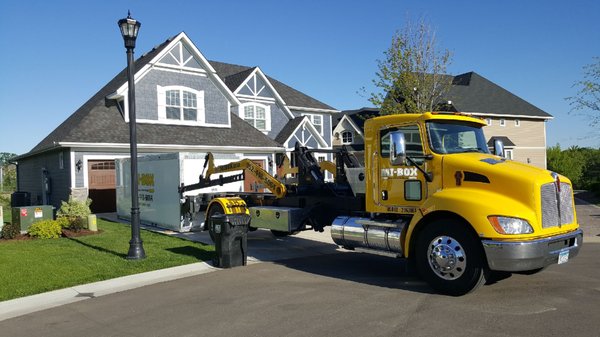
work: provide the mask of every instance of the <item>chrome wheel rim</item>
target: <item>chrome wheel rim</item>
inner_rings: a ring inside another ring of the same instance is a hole
[[[458,241],[451,237],[447,236],[438,236],[430,242],[427,253],[429,265],[437,276],[445,280],[454,280],[460,278],[463,274],[465,270],[467,261],[465,253],[463,248]]]

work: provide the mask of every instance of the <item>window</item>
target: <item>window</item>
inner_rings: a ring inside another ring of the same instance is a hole
[[[521,120],[517,119],[515,121],[515,126],[518,127],[520,126],[520,121]]]
[[[492,124],[492,119],[490,118],[486,118],[485,120],[488,126],[491,126]]]
[[[421,138],[418,126],[412,125],[408,126],[395,127],[381,131],[380,136],[380,146],[381,156],[385,158],[389,157],[390,147],[390,132],[395,131],[400,131],[404,134],[406,147],[406,154],[409,156],[421,157],[424,155],[421,140]]]
[[[513,158],[513,150],[511,149],[505,149],[504,152],[504,157],[507,159],[512,160]]]
[[[315,127],[321,136],[322,134],[323,136],[323,117],[322,115],[308,114],[304,114],[305,117],[306,115]]]
[[[181,90],[168,90],[165,92],[166,104],[166,118],[174,120],[195,121],[197,120],[198,111],[197,106],[197,98],[196,94],[189,91]]]
[[[259,130],[264,131],[270,130],[270,108],[266,105],[251,103],[253,104],[244,104],[243,107],[242,118],[247,122],[252,125]]]
[[[506,125],[505,120],[506,119],[500,119],[500,126],[504,127]]]
[[[204,123],[204,93],[190,88],[178,86],[163,87],[157,86],[158,96],[158,119],[164,121],[176,124]]]
[[[461,123],[455,122],[451,123],[437,122],[427,122],[427,128],[432,148],[434,152],[442,154],[462,153],[471,152],[489,153],[489,152],[481,126],[469,123]]]
[[[59,158],[59,169],[64,169],[64,156],[63,152],[59,152],[58,156]]]
[[[351,144],[353,141],[353,133],[350,131],[345,131],[343,132],[342,133],[342,144]]]

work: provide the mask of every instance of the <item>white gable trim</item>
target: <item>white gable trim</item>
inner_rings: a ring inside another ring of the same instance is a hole
[[[284,147],[261,147],[239,146],[225,146],[203,145],[186,145],[164,144],[138,144],[137,146],[138,150],[157,151],[189,152],[200,151],[208,151],[217,152],[221,151],[234,152],[232,151],[252,153],[253,152],[284,152]],[[59,142],[58,146],[72,148],[76,151],[95,150],[102,149],[107,151],[116,150],[129,150],[130,143],[92,143],[70,142]]]
[[[290,109],[295,110],[308,112],[323,113],[338,113],[342,112],[340,110],[330,109],[311,108],[307,107],[291,106],[289,106]]]
[[[229,89],[216,73],[216,71],[185,33],[181,32],[158,54],[143,67],[135,71],[134,80],[136,84],[154,68],[176,70],[188,72],[194,74],[206,74],[216,85],[221,92],[228,100],[231,105],[240,105],[240,101]],[[184,43],[190,50],[194,57],[198,59],[204,71],[187,67],[180,68],[173,66],[173,67],[163,64],[157,65],[158,61],[164,57],[179,42]],[[125,81],[115,92],[106,96],[110,99],[118,99],[122,97],[127,101],[128,81]],[[124,104],[125,108],[124,114],[126,123],[129,121],[128,112],[128,104]]]
[[[354,129],[355,133],[359,135],[364,139],[364,136],[362,130],[353,122],[351,118],[348,117],[348,115],[344,115],[340,121],[338,123],[335,128],[334,127],[333,133],[338,132],[341,134],[342,130],[342,124],[345,120]]]
[[[258,100],[265,100],[265,98],[260,97],[256,97],[245,95],[240,95],[239,93],[242,88],[247,84],[249,80],[255,76],[259,76],[266,84],[266,85],[271,91],[275,96],[275,101],[279,103],[280,108],[286,113],[287,117],[291,119],[295,118],[295,117],[287,106],[285,102],[265,75],[260,69],[259,67],[256,67],[240,85],[232,92],[241,98],[245,98],[246,99],[250,98]]]
[[[298,126],[290,133],[290,135],[283,143],[287,143],[294,138],[299,129],[304,128],[308,128],[310,132],[317,142],[321,148],[330,148],[330,147],[311,122],[307,116],[304,116],[302,122],[300,122]],[[297,140],[306,142],[310,140],[310,139],[301,140]],[[287,150],[292,148],[292,147]]]
[[[509,114],[495,114],[491,113],[469,112],[461,112],[461,113],[477,117],[479,116],[492,117],[516,118],[523,119],[537,119],[550,120],[555,118],[552,116],[545,117],[543,116],[531,116],[527,115]]]

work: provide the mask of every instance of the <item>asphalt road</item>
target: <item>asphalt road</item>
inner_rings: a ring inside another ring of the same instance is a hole
[[[0,322],[0,336],[279,336],[553,336],[600,336],[600,242],[594,239],[586,241],[578,257],[563,265],[554,265],[535,275],[509,275],[464,297],[450,297],[436,294],[415,276],[404,272],[403,260],[360,253],[331,251],[321,255],[271,262],[256,263],[245,267],[220,271],[82,301]],[[590,208],[588,225],[597,228],[600,209]],[[578,209],[578,216],[585,214]]]

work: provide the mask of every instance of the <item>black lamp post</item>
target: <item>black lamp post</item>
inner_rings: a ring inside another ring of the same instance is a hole
[[[127,52],[128,97],[130,137],[131,175],[131,232],[132,236],[128,253],[127,258],[133,260],[146,258],[140,234],[140,216],[138,194],[137,146],[136,131],[135,91],[134,74],[135,73],[134,54],[135,43],[141,23],[132,18],[128,11],[128,17],[120,20],[118,22]]]

